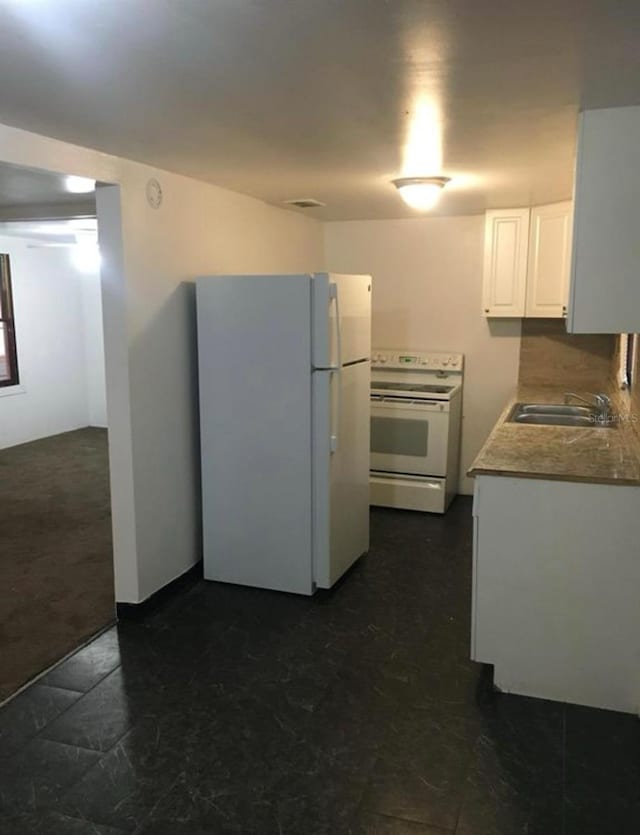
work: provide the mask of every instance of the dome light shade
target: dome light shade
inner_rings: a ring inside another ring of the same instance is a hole
[[[395,179],[392,182],[398,190],[405,203],[416,210],[423,211],[429,210],[435,206],[445,185],[449,182],[451,178],[440,176],[432,177],[407,177]]]

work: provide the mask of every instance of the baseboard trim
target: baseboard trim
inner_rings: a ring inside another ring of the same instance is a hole
[[[172,598],[203,578],[203,562],[199,561],[184,573],[157,591],[140,603],[116,603],[116,612],[118,620],[142,620],[154,613]]]

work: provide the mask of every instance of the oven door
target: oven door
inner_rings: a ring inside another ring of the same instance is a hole
[[[441,476],[446,476],[449,414],[449,402],[371,394],[371,415],[370,468],[377,471],[402,474]]]

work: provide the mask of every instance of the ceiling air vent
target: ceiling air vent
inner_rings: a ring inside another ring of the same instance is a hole
[[[305,209],[312,208],[324,207],[327,205],[313,198],[299,198],[297,199],[292,199],[284,201],[284,204],[287,205]]]

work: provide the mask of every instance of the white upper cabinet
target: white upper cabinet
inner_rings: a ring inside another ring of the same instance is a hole
[[[572,202],[568,201],[551,205],[534,207],[531,211],[525,316],[530,317],[560,318],[566,314],[571,257],[572,223]]]
[[[581,114],[579,123],[574,218],[574,240],[567,331],[574,333],[615,333],[640,331],[640,230],[639,213],[640,191],[640,106],[586,111]]]
[[[559,318],[566,315],[571,255],[572,221],[572,203],[568,201],[529,209],[493,210],[486,212],[483,290],[483,314],[488,317],[532,317]]]
[[[492,210],[486,212],[483,293],[483,305],[484,315],[490,317],[522,317],[525,311],[525,297],[528,245],[528,237],[530,209],[524,208],[511,210]]]

